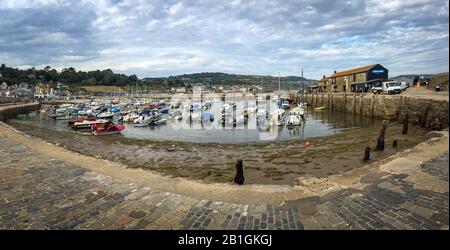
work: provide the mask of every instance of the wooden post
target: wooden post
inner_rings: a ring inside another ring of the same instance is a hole
[[[370,151],[371,149],[368,145],[365,149],[365,154],[363,160],[364,161],[366,161],[370,160]]]
[[[240,185],[244,184],[245,179],[244,176],[243,167],[243,163],[242,159],[238,159],[236,165],[236,174],[234,180],[234,182]]]
[[[377,140],[377,144],[375,150],[378,151],[383,151],[384,149],[384,139],[386,130],[388,125],[388,121],[383,119],[382,126],[379,136]]]
[[[375,95],[372,95],[370,105],[370,115],[372,119],[374,116],[374,111],[375,99]]]
[[[431,107],[431,103],[430,105],[428,105],[425,111],[422,115],[421,119],[420,120],[420,125],[422,128],[426,127],[427,123],[427,118]]]
[[[409,115],[410,114],[406,113],[404,118],[403,121],[403,127],[402,134],[405,135],[407,134],[409,126]]]

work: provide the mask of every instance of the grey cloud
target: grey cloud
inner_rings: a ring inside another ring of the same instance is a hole
[[[273,74],[280,71],[284,74],[297,74],[300,66],[308,68],[312,77],[318,78],[334,69],[341,69],[373,63],[382,63],[394,73],[406,73],[409,68],[426,72],[433,72],[448,68],[448,55],[442,55],[442,51],[448,51],[448,2],[443,0],[378,1],[340,1],[312,0],[262,1],[258,0],[226,1],[163,1],[105,0],[100,2],[76,1],[37,7],[2,9],[0,15],[0,39],[0,52],[12,62],[30,65],[52,64],[56,67],[70,65],[81,68],[106,67],[127,73],[136,73],[141,76],[162,75],[191,72],[214,71],[260,74]],[[417,69],[417,65],[421,65],[424,69]]]

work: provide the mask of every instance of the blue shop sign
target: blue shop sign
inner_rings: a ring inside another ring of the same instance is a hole
[[[373,70],[372,73],[378,74],[383,73],[384,73],[384,70]]]

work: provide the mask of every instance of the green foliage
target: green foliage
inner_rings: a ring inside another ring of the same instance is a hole
[[[24,70],[8,67],[2,64],[0,68],[1,77],[0,82],[6,82],[9,84],[18,84],[22,82],[27,82],[35,84],[39,82],[54,84],[60,82],[74,89],[81,86],[91,85],[122,86],[134,87],[152,89],[170,89],[174,87],[185,87],[189,88],[196,84],[201,84],[209,87],[220,86],[235,86],[239,87],[260,86],[262,77],[262,85],[264,90],[278,90],[278,77],[274,76],[241,75],[212,72],[188,74],[167,77],[145,78],[141,80],[135,75],[126,76],[128,75],[114,73],[111,69],[90,71],[77,71],[72,67],[63,69],[60,73],[48,66],[43,69],[38,69],[32,68]],[[302,78],[295,76],[290,76],[286,77],[281,77],[281,89],[299,89]],[[313,84],[314,80],[303,79],[305,86]]]
[[[236,86],[240,87],[259,86],[261,85],[261,77],[264,90],[278,90],[278,77],[274,76],[239,75],[222,73],[216,72],[218,73],[205,72],[207,73],[198,73],[156,78],[144,78],[144,81],[152,85],[163,85],[171,87],[175,87],[184,86],[188,87],[195,84],[200,84],[208,86]],[[299,89],[302,78],[294,76],[289,76],[285,77],[281,77],[280,80],[281,84],[280,88],[284,90],[289,89]],[[305,86],[313,84],[316,81],[303,78]]]
[[[63,69],[60,73],[48,66],[41,70],[33,68],[23,70],[6,66],[5,64],[2,64],[0,68],[0,73],[3,77],[0,77],[0,82],[6,82],[9,84],[18,84],[22,82],[29,82],[35,84],[39,82],[54,84],[58,82],[68,85],[72,87],[84,85],[102,85],[121,86],[135,84],[140,81],[139,80],[136,75],[128,76],[124,74],[115,74],[111,69],[90,71],[86,72],[82,71],[77,71],[72,67]]]

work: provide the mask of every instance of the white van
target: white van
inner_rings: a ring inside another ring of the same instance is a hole
[[[401,81],[401,90],[404,91],[409,87],[409,84],[407,82],[403,81],[402,83]]]
[[[381,85],[378,85],[371,88],[372,92],[378,94],[382,93],[389,94],[397,94],[401,93],[402,90],[401,83],[397,81],[389,81],[385,82],[382,82]]]

